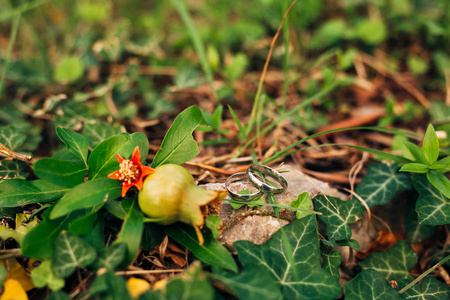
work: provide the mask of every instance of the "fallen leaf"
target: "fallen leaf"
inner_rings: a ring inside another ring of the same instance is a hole
[[[28,300],[28,297],[26,292],[19,281],[15,279],[9,279],[5,282],[4,287],[4,291],[2,295],[0,296],[0,300]]]
[[[135,299],[139,298],[139,296],[149,290],[151,286],[150,285],[146,280],[138,278],[132,277],[130,278],[129,278],[126,284],[127,286],[128,291],[132,298]]]
[[[391,247],[395,244],[400,240],[404,239],[404,234],[400,232],[392,233],[388,231],[379,231],[379,235],[377,239],[370,244],[367,250],[358,251],[356,255],[359,259],[363,259],[372,253],[377,252],[384,251]]]
[[[25,291],[28,291],[34,288],[34,285],[30,277],[22,265],[18,263],[16,259],[15,258],[11,258],[7,260],[7,261],[9,265],[9,270],[7,278],[7,280],[12,279],[17,280]],[[4,265],[2,261],[1,263],[3,265]]]

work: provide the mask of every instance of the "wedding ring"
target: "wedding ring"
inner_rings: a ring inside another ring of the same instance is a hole
[[[259,188],[257,192],[249,194],[239,194],[230,190],[230,186],[233,182],[244,181],[248,181],[249,180],[245,172],[239,172],[230,176],[227,180],[225,184],[225,186],[227,190],[230,197],[235,200],[244,201],[251,201],[261,197],[263,193]]]
[[[264,193],[273,194],[278,194],[283,192],[287,189],[288,184],[285,178],[280,173],[269,167],[261,165],[251,165],[246,172],[248,179],[253,185]],[[264,175],[273,178],[279,186],[274,186],[271,180],[266,178],[262,179]],[[262,175],[256,175],[253,173],[259,173]],[[266,182],[262,180],[267,179]]]

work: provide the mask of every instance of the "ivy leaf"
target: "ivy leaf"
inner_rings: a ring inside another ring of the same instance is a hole
[[[15,151],[26,142],[26,135],[24,132],[17,128],[11,125],[7,125],[9,126],[0,126],[0,143],[4,144],[6,147],[13,151]]]
[[[239,260],[245,269],[249,269],[249,274],[265,274],[261,272],[271,273],[274,278],[278,291],[279,289],[285,299],[336,299],[341,293],[342,289],[338,282],[327,272],[321,268],[320,258],[319,241],[317,230],[317,224],[315,216],[310,215],[292,222],[276,232],[265,244],[260,245],[256,245],[248,241],[236,241],[234,245],[238,253]],[[291,258],[284,250],[290,246],[293,255]],[[246,284],[254,275],[247,278],[247,280],[242,279],[241,284]],[[258,273],[261,269],[266,270]],[[290,245],[285,245],[286,241]],[[295,261],[295,265],[291,264]]]
[[[313,199],[315,210],[323,214],[318,217],[326,223],[328,239],[335,240],[342,240],[351,238],[352,233],[350,227],[346,224],[354,223],[357,217],[362,217],[362,210],[360,202],[356,199],[343,201],[335,197],[326,197],[323,195],[318,195]]]
[[[54,254],[51,267],[55,275],[61,278],[65,278],[71,275],[77,267],[83,268],[88,266],[94,262],[97,257],[96,250],[79,236],[63,231],[58,237],[55,242]]]
[[[164,229],[169,236],[186,247],[200,260],[206,264],[209,265],[215,266],[229,270],[233,272],[237,272],[238,268],[232,256],[227,249],[223,246],[209,233],[204,234],[204,241],[203,246],[199,244],[196,233],[193,227],[182,223],[177,223],[164,227]]]
[[[360,246],[357,240],[351,239],[345,239],[347,240],[342,240],[336,241],[337,244],[342,247],[349,247],[356,251],[357,253],[360,249]]]
[[[403,293],[401,294],[404,299],[414,299],[433,300],[450,299],[450,287],[433,277],[426,277],[421,280],[420,284],[418,283],[414,285]],[[410,281],[408,280],[402,280],[398,282],[399,286],[399,290],[406,286]]]
[[[374,253],[370,255],[364,260],[360,264],[363,270],[372,269],[377,271],[388,280],[393,280],[408,279],[412,278],[409,272],[417,263],[417,256],[416,254],[407,241],[402,240],[398,242],[393,246],[387,250],[383,252]]]
[[[44,260],[39,266],[31,271],[31,278],[34,285],[38,288],[42,288],[48,286],[52,291],[56,291],[62,289],[65,285],[64,279],[57,277],[53,272],[51,268],[52,260]]]
[[[60,198],[63,194],[70,189],[58,186],[43,180],[28,181],[23,179],[9,179],[0,183],[0,207],[16,207],[30,204],[48,202]]]
[[[119,169],[119,163],[116,157],[117,153],[118,154],[125,158],[130,157],[135,147],[132,142],[129,134],[119,134],[111,137],[105,140],[93,149],[88,161],[89,171],[89,180],[106,177],[109,174]]]
[[[368,166],[367,173],[356,189],[356,193],[364,199],[369,207],[373,207],[375,205],[382,205],[388,203],[397,191],[402,190],[407,190],[411,189],[411,185],[408,173],[398,173],[398,166],[394,164],[390,166],[382,163],[374,163]]]
[[[299,194],[297,198],[297,200],[292,201],[290,204],[291,207],[294,207],[303,210],[297,210],[296,213],[296,219],[300,219],[310,214],[308,211],[311,210],[312,206],[312,202],[308,192],[304,192],[300,194]]]
[[[338,270],[341,263],[342,254],[339,251],[333,250],[330,253],[326,254],[322,253],[321,256],[323,260],[322,268],[335,278],[337,281],[340,277],[339,270]]]
[[[206,126],[207,124],[204,120],[201,112],[199,108],[195,106],[191,106],[179,114],[175,119],[164,138],[162,144],[155,157],[151,166],[155,169],[158,165],[171,163],[176,164],[181,164],[188,161],[199,154],[197,143],[192,136],[192,132],[199,126]]]
[[[90,145],[94,148],[104,140],[112,136],[117,135],[123,132],[122,130],[122,126],[116,126],[103,122],[97,122],[95,123],[85,123],[83,129],[83,134],[88,140]]]
[[[79,163],[51,158],[44,158],[37,161],[33,166],[36,175],[40,178],[57,185],[70,188],[82,183],[86,175],[87,171],[87,167],[84,165]]]
[[[108,200],[120,197],[121,193],[121,186],[120,181],[106,178],[99,179],[82,183],[72,189],[54,205],[53,209],[50,216],[53,219],[63,216],[73,211],[95,206],[105,202]]]
[[[56,130],[57,135],[66,146],[68,150],[74,154],[81,159],[86,166],[87,166],[88,157],[89,145],[87,138],[80,134],[69,129],[66,129],[61,127],[57,127]]]
[[[27,166],[25,162],[14,160],[9,161],[7,160],[1,160],[0,163],[0,180],[5,179],[9,179],[20,178],[25,179],[28,175],[28,173],[23,171],[26,167]]]
[[[121,276],[116,275],[112,272],[108,272],[96,277],[90,287],[89,291],[89,295],[93,296],[95,295],[99,295],[102,297],[89,297],[91,298],[110,299],[131,300],[130,296],[127,289],[125,279]]]
[[[416,210],[418,214],[419,223],[427,225],[444,225],[450,223],[450,199],[437,190],[423,175],[416,175],[411,178],[414,187],[419,194],[416,204]]]
[[[122,201],[121,204],[125,213],[125,217],[121,229],[114,244],[125,243],[127,247],[127,255],[126,264],[131,263],[136,256],[141,246],[142,234],[144,230],[144,224],[143,220],[144,216],[138,206],[138,201],[136,197],[134,198],[130,198]]]
[[[423,154],[425,158],[430,165],[437,161],[439,154],[439,141],[436,134],[435,130],[432,124],[429,124],[423,140],[422,149]]]
[[[407,205],[405,208],[405,217],[406,231],[409,241],[413,244],[418,243],[422,241],[427,238],[434,232],[435,228],[434,226],[424,225],[419,222],[417,214],[415,210],[415,205]]]
[[[109,247],[101,249],[99,252],[97,261],[95,263],[95,267],[97,270],[101,268],[105,268],[109,271],[114,271],[121,263],[124,259],[126,255],[127,249],[127,245],[124,243],[115,243]]]
[[[437,189],[448,198],[450,198],[450,180],[444,175],[435,171],[431,171],[426,174],[426,175],[429,182]]]
[[[357,275],[354,279],[349,282],[345,284],[345,300],[358,300],[362,299],[369,300],[371,299],[376,300],[380,299],[399,300],[403,299],[397,291],[390,286],[388,282],[384,277],[384,276],[375,270],[371,269],[363,271]]]

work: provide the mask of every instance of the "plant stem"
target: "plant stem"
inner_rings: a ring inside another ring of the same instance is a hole
[[[0,22],[16,16],[20,15],[29,10],[33,9],[49,2],[54,1],[52,0],[38,0],[31,3],[32,2],[27,2],[20,5],[14,8],[8,10],[4,10],[0,15]]]
[[[286,112],[287,100],[287,94],[289,79],[288,73],[289,69],[289,18],[290,17],[286,16],[286,20],[284,25],[283,26],[284,48],[284,73],[283,90],[282,95],[283,103],[282,112]],[[286,11],[287,7],[287,1],[289,0],[284,0],[283,3],[282,8],[283,6],[283,11]]]
[[[418,277],[399,291],[399,295],[403,293],[414,285],[425,277],[430,273],[440,266],[444,264],[446,261],[450,260],[450,255],[447,256],[436,264]]]
[[[21,16],[19,13],[14,20],[12,25],[8,46],[6,59],[3,66],[2,74],[0,82],[0,99],[2,94],[2,89],[8,67],[11,57],[13,46],[15,42],[20,21]]]

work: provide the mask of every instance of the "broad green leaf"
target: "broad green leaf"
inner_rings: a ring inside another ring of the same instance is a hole
[[[129,158],[132,154],[135,147],[132,142],[129,134],[119,134],[111,137],[105,140],[93,149],[88,161],[89,169],[89,180],[103,178],[115,171],[119,170],[119,163],[116,156],[118,154],[122,156],[125,159]]]
[[[33,166],[36,175],[40,178],[57,185],[70,188],[82,183],[87,173],[87,167],[84,165],[79,163],[62,160],[51,158],[44,158],[37,161]]]
[[[210,229],[212,233],[214,239],[216,239],[220,234],[218,227],[222,225],[222,222],[219,216],[214,214],[211,214],[206,218],[205,223],[206,227]]]
[[[434,226],[424,225],[419,222],[417,214],[415,210],[415,205],[411,204],[405,207],[405,217],[406,231],[409,241],[413,244],[418,243],[422,241],[427,238],[434,232],[435,228]]]
[[[214,278],[220,281],[227,287],[232,290],[233,294],[237,296],[240,299],[282,299],[282,296],[280,287],[276,277],[268,270],[259,266],[252,268],[245,268],[238,274],[227,273],[222,270],[213,268],[214,273]]]
[[[40,259],[50,259],[53,255],[54,243],[59,234],[62,230],[66,229],[69,223],[74,219],[79,216],[79,214],[73,213],[68,215],[63,218],[52,220],[48,218],[49,211],[46,211],[43,216],[46,218],[42,221],[24,237],[23,243],[21,246],[22,252],[25,257]]]
[[[123,200],[121,204],[126,215],[123,222],[122,227],[114,244],[125,243],[127,247],[127,257],[126,262],[127,264],[131,263],[138,253],[141,246],[142,235],[144,228],[144,224],[143,220],[144,216],[139,207],[137,197]]]
[[[399,173],[397,164],[388,165],[383,163],[374,163],[368,166],[367,173],[356,189],[356,193],[364,199],[368,206],[372,207],[375,205],[382,205],[388,203],[397,191],[402,190],[410,190],[411,185],[408,173]]]
[[[55,204],[51,213],[51,218],[54,219],[65,215],[73,211],[92,207],[113,199],[120,197],[121,193],[121,185],[120,181],[107,178],[102,178],[96,180],[88,181],[78,185],[71,190]]]
[[[359,241],[357,241],[353,239],[348,239],[346,240],[342,240],[336,241],[337,244],[342,247],[349,247],[356,251],[358,251],[360,250],[360,246],[358,242]]]
[[[421,280],[420,284],[418,283],[414,285],[403,293],[401,295],[403,299],[424,300],[435,300],[450,299],[450,287],[447,285],[439,281],[435,277],[426,277]],[[406,286],[410,281],[408,280],[402,280],[398,282],[399,286],[399,290]]]
[[[403,299],[397,291],[393,289],[383,275],[376,271],[377,270],[369,269],[363,271],[357,275],[354,279],[349,282],[345,284],[345,300],[360,300],[362,299],[367,300],[401,300]]]
[[[277,231],[265,244],[260,245],[256,245],[248,241],[238,241],[234,243],[239,259],[245,270],[246,268],[253,270],[253,274],[257,274],[258,270],[263,269],[274,276],[277,284],[277,288],[280,289],[284,299],[336,299],[341,293],[342,289],[338,282],[327,272],[321,268],[319,244],[319,240],[317,230],[317,224],[315,216],[307,216],[299,220],[296,220],[283,227],[285,239],[281,230]],[[289,257],[284,250],[288,247],[282,243],[286,238],[289,243],[294,257]],[[243,278],[242,284],[249,282],[253,279],[248,278],[245,282]],[[295,266],[290,263],[295,261]]]
[[[407,241],[401,240],[393,246],[385,251],[374,253],[370,255],[359,264],[363,270],[372,269],[377,271],[388,280],[393,280],[408,279],[412,278],[409,272],[417,263],[417,256],[416,254]]]
[[[117,135],[123,132],[122,126],[115,126],[108,123],[102,122],[97,122],[95,123],[85,123],[83,129],[83,134],[89,141],[90,146],[94,148],[104,140],[112,136]]]
[[[86,209],[86,214],[84,214],[71,222],[70,223],[68,227],[68,231],[71,233],[78,235],[82,235],[86,234],[90,231],[91,231],[97,219],[97,211],[95,210],[88,212],[89,210]],[[99,205],[100,208],[103,205]]]
[[[429,182],[424,175],[417,175],[411,177],[413,185],[419,194],[419,197],[416,203],[416,210],[418,217],[420,223],[426,225],[444,225],[450,223],[450,199],[444,195]]]
[[[446,157],[441,159],[436,162],[435,164],[446,165],[444,166],[450,167],[450,156],[448,156]]]
[[[160,245],[164,238],[165,234],[161,227],[155,224],[149,223],[145,223],[144,226],[144,231],[142,241],[142,247],[144,251],[148,251],[152,250],[155,246]]]
[[[103,218],[98,218],[92,229],[87,234],[83,235],[83,239],[89,243],[91,245],[97,249],[100,250],[105,248],[106,241],[105,240],[105,219]]]
[[[89,143],[86,137],[80,134],[69,129],[66,129],[61,127],[57,127],[56,132],[61,141],[66,145],[67,149],[81,159],[86,166],[87,166],[88,159]]]
[[[31,278],[34,285],[38,288],[42,288],[48,286],[52,291],[56,291],[62,289],[65,285],[64,279],[57,277],[53,272],[51,268],[52,260],[44,260],[39,266],[31,271]]]
[[[165,289],[165,298],[168,299],[198,300],[214,300],[215,291],[208,280],[207,276],[201,269],[200,265],[194,263],[194,266],[190,268],[186,274],[180,277],[177,277],[169,281]]]
[[[323,260],[322,268],[325,270],[337,280],[340,278],[339,270],[338,270],[341,263],[341,260],[342,256],[340,252],[333,249],[330,253],[326,254],[321,253],[321,256]]]
[[[312,202],[308,192],[304,192],[300,194],[299,193],[297,200],[291,201],[290,206],[301,209],[296,211],[296,219],[300,219],[310,214],[308,211],[311,210],[312,206]]]
[[[169,226],[164,227],[164,229],[169,236],[179,243],[185,246],[200,260],[206,264],[219,267],[233,272],[237,272],[238,268],[232,256],[226,248],[220,244],[217,240],[213,238],[211,234],[207,233],[203,235],[204,239],[203,245],[200,245],[194,228],[188,225],[180,223],[176,223]]]
[[[72,300],[72,299],[66,292],[60,291],[53,291],[48,299],[49,300]]]
[[[342,240],[351,238],[352,233],[348,224],[356,222],[356,218],[362,217],[362,210],[361,203],[356,199],[344,201],[334,197],[318,195],[313,200],[315,211],[323,213],[318,217],[326,223],[328,239],[335,240]]]
[[[26,167],[27,166],[25,162],[14,160],[9,161],[7,160],[1,160],[0,163],[0,180],[5,179],[9,179],[20,178],[25,179],[28,175],[28,173],[23,171]]]
[[[131,135],[131,140],[134,146],[138,146],[140,152],[142,165],[146,163],[146,159],[149,151],[149,143],[147,138],[143,133],[137,132],[132,134]]]
[[[432,124],[429,124],[423,140],[422,149],[423,154],[425,158],[429,164],[432,164],[437,161],[439,154],[439,141],[437,137],[436,133]]]
[[[30,204],[47,202],[55,200],[64,195],[69,189],[55,185],[43,180],[28,181],[23,179],[9,179],[0,183],[0,207],[16,207]]]
[[[27,138],[25,133],[11,125],[7,126],[0,126],[0,143],[4,144],[9,149],[14,151],[18,150],[20,146],[21,146],[25,143],[26,139]]]
[[[404,146],[405,146],[414,160],[415,161],[418,163],[424,164],[428,164],[426,160],[420,147],[415,144],[408,141],[403,141]]]
[[[402,166],[399,171],[404,172],[423,173],[427,173],[430,169],[430,167],[426,165],[419,163],[409,163]]]
[[[89,289],[89,295],[93,296],[98,295],[103,296],[99,299],[104,299],[131,300],[126,284],[125,279],[121,276],[116,275],[112,272],[107,272],[104,274],[96,277]],[[97,298],[95,297],[89,297],[92,298]]]
[[[364,18],[357,24],[356,28],[356,32],[359,38],[368,44],[372,45],[376,45],[384,41],[387,36],[387,31],[386,26],[381,19],[374,19]]]
[[[55,241],[54,254],[51,266],[52,271],[57,277],[64,278],[68,277],[75,271],[77,267],[83,268],[88,266],[96,260],[97,256],[96,250],[79,236],[64,231],[63,230]]]
[[[75,56],[67,56],[60,61],[56,67],[54,74],[54,80],[60,83],[67,83],[67,82],[71,83],[79,79],[83,75],[84,71],[84,66],[82,61],[79,57]]]
[[[188,161],[200,153],[196,142],[192,136],[192,132],[199,126],[208,125],[203,119],[201,112],[196,106],[191,106],[179,114],[175,119],[165,136],[160,149],[153,160],[152,167],[157,167],[158,165],[171,163],[176,164],[181,164]]]
[[[16,214],[20,213],[23,211],[21,207],[0,207],[0,215],[4,217],[8,217],[14,219],[16,216]]]
[[[426,175],[429,182],[437,189],[448,198],[450,198],[450,180],[444,175],[435,171],[431,171],[426,174]]]
[[[105,268],[109,271],[114,271],[121,263],[124,259],[126,255],[127,251],[127,245],[124,243],[117,243],[112,245],[107,248],[104,248],[99,251],[97,260],[94,266],[96,269]]]

